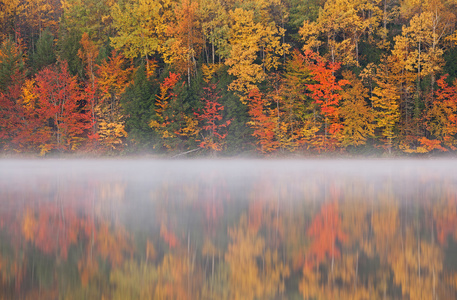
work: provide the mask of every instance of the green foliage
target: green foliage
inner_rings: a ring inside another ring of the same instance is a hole
[[[45,29],[41,34],[36,44],[36,50],[31,56],[32,66],[34,74],[35,73],[47,66],[55,63],[56,59],[54,43],[54,37],[49,29]]]
[[[446,79],[449,84],[451,84],[457,76],[457,49],[455,46],[448,49],[444,52],[444,57],[445,63],[443,69],[443,73],[445,74],[449,74],[449,75]]]
[[[57,48],[57,55],[59,59],[67,61],[70,73],[73,75],[77,75],[81,78],[83,78],[84,71],[84,67],[82,62],[78,56],[78,51],[81,47],[80,43],[82,33],[76,30],[68,29],[61,26]]]
[[[23,73],[25,70],[25,66],[23,57],[23,53],[19,47],[12,39],[8,38],[1,43],[0,50],[0,90],[6,91],[7,87],[13,84],[19,83],[23,78]]]
[[[233,91],[229,91],[226,87],[234,78],[226,73],[226,66],[216,73],[218,81],[217,90],[220,91],[220,103],[225,106],[223,119],[231,120],[231,123],[228,127],[227,137],[225,138],[226,144],[226,154],[237,154],[248,151],[252,151],[254,148],[254,141],[252,135],[253,130],[245,124],[249,121],[248,109],[247,105],[242,103]]]
[[[289,0],[285,1],[288,8],[288,15],[287,26],[289,30],[293,37],[298,39],[298,30],[303,24],[305,20],[311,21],[315,21],[319,14],[320,2],[322,1],[316,0]]]
[[[121,105],[126,116],[125,126],[130,144],[135,149],[152,149],[152,145],[154,144],[155,136],[154,132],[148,124],[150,121],[154,113],[154,103],[157,86],[150,80],[146,76],[146,69],[144,65],[141,65],[137,70],[135,74],[134,83],[128,87],[122,97]]]

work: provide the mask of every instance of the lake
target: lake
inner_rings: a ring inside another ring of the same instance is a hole
[[[173,160],[117,159],[83,160],[59,159],[4,160],[0,161],[0,299],[457,299],[457,160],[230,160]]]

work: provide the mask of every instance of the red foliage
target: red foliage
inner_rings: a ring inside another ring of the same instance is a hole
[[[343,127],[339,119],[339,102],[342,98],[340,93],[344,85],[349,84],[348,80],[341,80],[337,81],[334,74],[340,67],[340,63],[335,63],[327,62],[317,54],[307,50],[304,57],[308,68],[313,76],[314,83],[305,85],[311,92],[310,96],[319,107],[325,120],[325,131],[323,136],[317,139],[316,145],[318,149],[329,150],[334,150],[336,143],[336,136]]]
[[[216,94],[216,84],[210,84],[209,87],[204,87],[204,95],[201,99],[205,107],[197,113],[194,113],[199,121],[200,121],[204,124],[200,128],[208,133],[203,142],[202,140],[199,146],[202,148],[206,148],[211,149],[218,151],[222,149],[221,145],[221,141],[226,137],[227,133],[221,134],[220,130],[227,127],[231,123],[230,119],[223,123],[219,122],[223,119],[222,113],[224,106],[217,101],[222,97]]]
[[[5,148],[6,150],[13,149],[18,152],[31,151],[36,150],[42,143],[50,138],[50,132],[45,128],[46,120],[37,110],[25,108],[22,104],[22,100],[20,96],[21,92],[21,87],[17,84],[10,87],[8,93],[4,93],[0,92],[0,140],[6,141]]]
[[[75,150],[88,135],[88,129],[92,127],[90,112],[87,108],[90,103],[91,99],[84,98],[79,88],[75,77],[71,76],[68,71],[68,66],[66,62],[61,62],[59,71],[56,67],[48,67],[39,72],[36,77],[36,93],[38,97],[38,113],[46,119],[49,123],[53,133],[53,138],[43,143],[49,143],[50,147],[63,150]]]
[[[274,131],[276,124],[272,120],[269,115],[268,108],[266,107],[267,103],[266,99],[265,99],[258,89],[254,89],[248,94],[249,100],[248,104],[249,110],[248,112],[252,120],[249,123],[254,130],[253,135],[258,138],[258,142],[261,147],[261,151],[265,153],[273,151],[279,147],[279,143],[275,140],[274,135]]]
[[[340,92],[343,86],[349,83],[347,80],[341,80],[337,81],[334,74],[340,67],[340,63],[328,63],[315,53],[308,51],[305,54],[305,60],[307,61],[307,65],[314,77],[315,83],[307,84],[308,89],[312,92],[310,95],[316,103],[320,105],[322,113],[327,117],[334,119],[338,117],[338,105],[341,98]]]

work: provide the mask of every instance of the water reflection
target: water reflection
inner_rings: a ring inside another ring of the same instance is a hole
[[[138,160],[86,161],[51,160],[11,161],[0,161],[0,299],[399,299],[455,299],[457,295],[457,180],[456,163],[449,161],[209,161],[142,161]]]

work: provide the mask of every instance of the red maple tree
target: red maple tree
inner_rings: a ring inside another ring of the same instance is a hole
[[[227,127],[232,122],[229,120],[222,122],[223,117],[221,112],[224,110],[224,106],[217,101],[221,98],[216,91],[216,84],[209,84],[209,87],[204,87],[204,94],[201,99],[204,105],[203,109],[200,109],[199,112],[194,113],[199,121],[201,122],[201,129],[206,133],[199,145],[202,148],[218,151],[222,150],[222,140],[226,137],[227,133],[221,133],[221,130]]]

